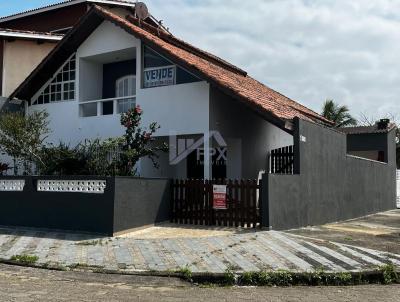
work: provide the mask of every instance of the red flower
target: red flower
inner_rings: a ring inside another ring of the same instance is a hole
[[[140,105],[137,105],[135,109],[136,113],[141,114],[142,113],[142,109],[141,109]]]

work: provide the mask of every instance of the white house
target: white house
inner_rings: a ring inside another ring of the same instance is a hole
[[[251,78],[246,72],[217,57],[178,39],[162,27],[158,27],[139,19],[129,10],[121,8],[117,11],[94,5],[80,20],[10,96],[10,100],[25,100],[27,113],[45,109],[49,114],[52,133],[48,140],[55,143],[61,141],[74,145],[85,139],[114,137],[124,133],[120,123],[120,114],[137,105],[143,109],[143,126],[155,121],[162,127],[156,134],[158,140],[168,142],[171,150],[169,154],[163,154],[160,158],[160,169],[154,169],[149,160],[141,160],[140,175],[149,177],[200,178],[224,177],[231,178],[258,178],[259,172],[266,169],[268,152],[273,149],[293,145],[293,119],[297,117],[318,123],[329,125],[328,121],[316,113]],[[204,143],[196,144],[203,137]]]

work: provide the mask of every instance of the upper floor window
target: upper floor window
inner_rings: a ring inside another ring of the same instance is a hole
[[[168,86],[178,84],[182,84],[196,82],[201,81],[200,79],[183,69],[173,63],[147,46],[144,46],[144,58],[143,81],[143,88],[149,88],[163,86]]]
[[[69,101],[75,99],[75,88],[76,66],[76,59],[74,54],[57,72],[50,82],[41,89],[40,93],[33,102],[32,105],[45,104],[52,102]]]
[[[135,107],[136,85],[136,75],[128,75],[121,78],[116,81],[116,97],[118,98],[117,103],[118,113],[123,113]]]

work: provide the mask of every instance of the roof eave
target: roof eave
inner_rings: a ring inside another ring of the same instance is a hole
[[[106,4],[118,6],[123,7],[133,7],[135,6],[135,2],[130,3],[126,2],[122,2],[110,0],[77,0],[73,1],[63,2],[36,9],[35,9],[20,13],[3,17],[0,18],[0,23],[11,21],[22,18],[37,14],[43,13],[49,11],[66,7],[83,3],[93,3]]]

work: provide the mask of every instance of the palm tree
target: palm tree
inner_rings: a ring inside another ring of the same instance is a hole
[[[357,120],[352,117],[349,112],[349,110],[347,106],[341,106],[337,104],[332,100],[326,100],[323,106],[322,115],[323,116],[328,119],[335,123],[335,127],[340,127],[353,126],[357,124]]]

